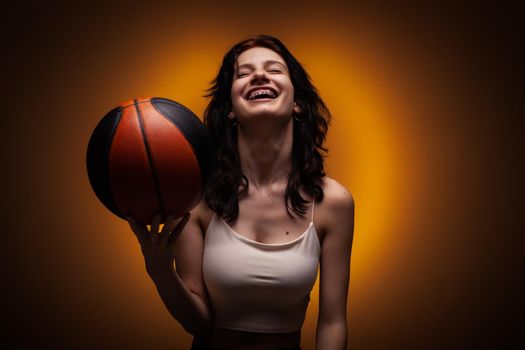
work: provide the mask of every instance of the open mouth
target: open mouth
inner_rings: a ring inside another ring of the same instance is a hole
[[[249,101],[259,100],[266,99],[273,99],[277,97],[278,93],[272,89],[268,88],[260,88],[249,91],[245,98]]]

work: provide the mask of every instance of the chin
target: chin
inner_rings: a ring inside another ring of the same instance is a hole
[[[282,118],[291,118],[293,110],[271,108],[270,106],[266,107],[267,106],[262,106],[259,108],[251,108],[242,113],[247,119],[255,117],[277,118],[281,119]]]
[[[255,117],[276,118],[282,119],[283,118],[288,118],[292,116],[291,110],[290,112],[284,111],[277,111],[273,109],[266,109],[260,108],[262,109],[248,111],[244,114],[246,119],[255,118]]]

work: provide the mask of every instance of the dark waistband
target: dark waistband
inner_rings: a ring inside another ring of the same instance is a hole
[[[210,350],[204,343],[203,339],[202,339],[198,337],[194,337],[192,342],[192,346],[190,350]],[[296,346],[298,347],[288,348],[285,350],[302,350],[300,346]]]

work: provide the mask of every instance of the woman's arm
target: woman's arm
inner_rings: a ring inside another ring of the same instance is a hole
[[[161,233],[157,234],[158,223],[153,223],[150,231],[132,219],[130,223],[139,240],[146,264],[147,271],[155,285],[160,296],[171,315],[191,334],[196,335],[205,333],[211,328],[211,313],[202,275],[203,236],[199,219],[199,206],[192,210],[189,219],[182,229],[174,228],[178,220],[174,219],[168,219]],[[173,230],[171,238],[166,235]],[[177,268],[173,264],[176,256]]]
[[[326,203],[323,216],[326,220],[325,233],[322,244],[320,268],[320,286],[319,313],[317,326],[316,349],[321,350],[346,350],[347,338],[347,327],[346,314],[351,250],[353,237],[354,219],[354,204],[352,196],[343,186],[332,180],[330,185],[325,187]]]

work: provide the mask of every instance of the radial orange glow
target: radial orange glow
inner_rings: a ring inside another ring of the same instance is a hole
[[[84,348],[189,349],[192,337],[169,315],[146,272],[139,246],[127,223],[111,215],[97,199],[89,185],[85,164],[86,147],[92,131],[103,115],[123,101],[142,96],[167,97],[184,105],[201,117],[208,101],[203,97],[227,50],[236,42],[260,32],[280,38],[305,67],[334,117],[328,135],[327,174],[344,185],[354,195],[356,211],[348,310],[350,349],[480,348],[464,345],[484,336],[502,340],[517,327],[506,311],[512,308],[505,298],[514,277],[508,272],[518,263],[496,263],[505,253],[513,231],[510,206],[521,199],[509,180],[520,177],[518,161],[519,118],[508,118],[517,105],[511,101],[511,62],[517,56],[503,45],[514,42],[513,31],[502,31],[508,21],[492,21],[493,12],[510,11],[506,6],[495,6],[486,14],[471,6],[447,5],[443,2],[416,2],[408,5],[347,2],[192,2],[105,4],[74,2],[64,3],[14,2],[6,10],[6,73],[2,76],[10,90],[2,119],[7,196],[4,214],[8,223],[4,238],[5,265],[17,271],[6,274],[9,327],[16,349],[46,342],[57,348]],[[314,350],[319,292],[316,284],[301,337],[303,350]]]
[[[399,180],[397,171],[401,151],[393,140],[396,130],[389,122],[388,114],[393,112],[389,101],[375,86],[380,85],[381,81],[371,79],[366,73],[374,68],[370,66],[378,62],[367,62],[365,58],[360,56],[360,46],[351,47],[345,52],[336,46],[322,44],[313,48],[308,44],[298,44],[290,48],[306,67],[332,113],[333,118],[327,142],[330,151],[326,163],[327,173],[347,187],[353,194],[356,204],[356,224],[352,268],[352,284],[367,283],[366,279],[371,277],[374,266],[381,263],[380,256],[388,244],[395,213],[396,184]],[[208,101],[202,97],[219,67],[222,56],[232,42],[212,43],[203,47],[200,40],[182,40],[177,48],[142,57],[143,66],[148,67],[148,74],[137,72],[150,78],[142,82],[141,89],[149,94],[166,96],[184,104],[201,116]],[[308,350],[313,342],[318,304],[318,280],[313,291],[304,331],[304,348]],[[116,236],[129,236],[128,228],[123,224],[118,230],[123,232]],[[135,252],[136,246],[121,251],[125,255]],[[333,37],[335,33],[317,33],[321,37]],[[288,41],[299,42],[298,37],[290,36]],[[157,304],[158,300],[144,300],[143,302]]]

